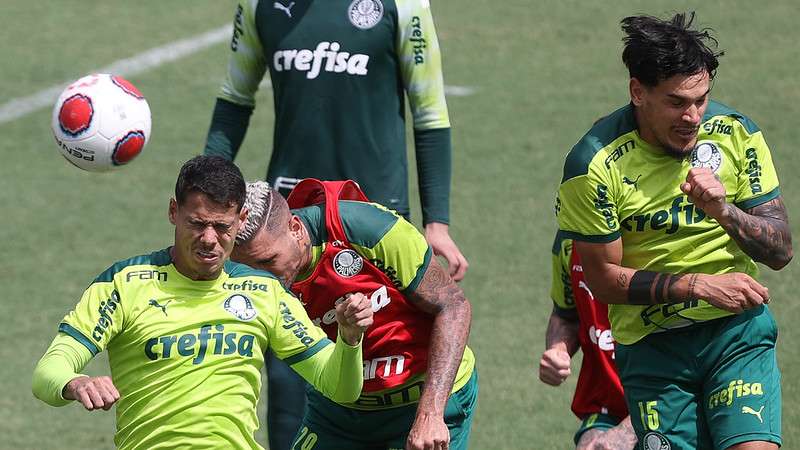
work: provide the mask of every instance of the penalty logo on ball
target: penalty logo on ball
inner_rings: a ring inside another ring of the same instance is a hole
[[[82,94],[75,94],[62,102],[58,116],[59,125],[62,132],[72,137],[76,137],[88,130],[91,124],[94,114],[94,110],[91,98]]]
[[[138,89],[131,83],[127,80],[121,77],[117,76],[112,76],[111,78],[112,82],[128,94],[138,99],[144,99],[144,97]]]
[[[122,165],[126,164],[135,158],[142,150],[146,142],[144,133],[139,130],[135,131],[131,131],[116,143],[112,155],[112,161],[114,165]]]
[[[708,141],[701,141],[696,145],[691,154],[691,165],[695,168],[710,168],[713,172],[717,172],[722,163],[722,155],[715,143]]]
[[[336,254],[333,261],[334,270],[341,276],[347,278],[353,277],[360,272],[363,266],[363,258],[354,251],[350,249],[345,249]]]

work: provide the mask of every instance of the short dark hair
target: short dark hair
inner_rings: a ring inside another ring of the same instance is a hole
[[[626,35],[623,39],[624,45],[622,59],[628,69],[631,78],[635,78],[645,85],[651,87],[675,75],[694,75],[706,70],[713,81],[718,65],[718,58],[725,52],[714,52],[719,43],[710,33],[714,31],[709,28],[695,30],[690,28],[695,17],[695,13],[691,11],[688,15],[684,13],[678,13],[668,20],[662,20],[655,17],[644,15],[626,17],[621,21],[622,29]]]
[[[241,172],[237,166],[227,159],[217,156],[200,155],[189,160],[181,168],[175,187],[175,197],[178,204],[183,204],[190,193],[197,192],[203,193],[216,203],[227,206],[235,205],[238,213],[242,209],[246,195],[246,186]]]

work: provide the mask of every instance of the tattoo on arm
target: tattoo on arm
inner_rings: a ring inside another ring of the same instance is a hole
[[[686,274],[676,274],[662,273],[642,270],[638,270],[632,275],[628,291],[628,304],[649,305],[680,302],[686,300],[685,295],[680,294],[681,290],[678,284],[680,280],[686,276]]]
[[[407,297],[415,306],[432,315],[433,326],[431,334],[426,381],[422,396],[417,411],[425,410],[440,413],[444,411],[464,350],[469,332],[471,317],[471,307],[460,288],[435,258],[432,258],[417,289]]]
[[[620,271],[618,276],[617,279],[617,286],[621,289],[627,289],[629,285],[628,284],[628,277],[626,273],[622,271]]]
[[[791,232],[785,207],[781,196],[765,203],[744,211],[732,205],[730,219],[722,226],[725,230],[736,242],[743,251],[756,261],[763,263],[776,270],[786,265],[792,258]]]

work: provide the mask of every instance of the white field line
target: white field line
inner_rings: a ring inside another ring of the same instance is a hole
[[[128,77],[136,75],[170,62],[177,60],[229,39],[231,31],[230,25],[225,25],[210,31],[148,50],[132,57],[119,60],[107,66],[94,71],[94,73],[109,73]],[[42,108],[51,106],[65,87],[74,80],[70,80],[47,88],[27,96],[18,97],[0,105],[0,124],[16,120]],[[476,92],[474,88],[467,86],[445,86],[445,94],[451,96],[468,96]],[[266,78],[263,87],[272,87]]]

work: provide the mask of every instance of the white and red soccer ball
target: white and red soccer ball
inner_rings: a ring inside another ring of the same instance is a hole
[[[138,89],[122,77],[106,74],[93,74],[81,78],[68,86],[60,95],[54,107],[52,115],[52,128],[56,142],[62,154],[70,163],[84,170],[97,172],[111,170],[129,163],[141,153],[150,138],[151,124],[151,116],[148,103]]]

